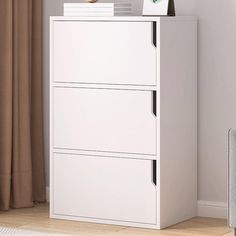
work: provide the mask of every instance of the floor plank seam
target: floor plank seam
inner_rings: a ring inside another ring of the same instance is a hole
[[[130,227],[127,226],[127,227],[122,228],[116,231],[117,232],[121,232],[121,231],[129,229]]]
[[[234,231],[230,230],[229,231],[219,236],[223,236],[229,234],[229,233]]]

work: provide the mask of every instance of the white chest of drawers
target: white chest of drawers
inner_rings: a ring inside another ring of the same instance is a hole
[[[195,216],[197,200],[197,56],[197,23],[195,17],[89,17],[51,17],[50,122],[50,216],[55,218],[160,229]]]

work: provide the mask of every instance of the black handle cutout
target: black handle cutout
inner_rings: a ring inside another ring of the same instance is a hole
[[[152,32],[153,36],[152,34],[153,38],[153,44],[156,48],[157,44],[157,41],[156,43],[157,37],[156,36],[157,26],[156,22],[152,22],[153,24],[152,23],[153,29],[153,34]]]
[[[175,12],[175,7],[174,0],[169,0],[168,9],[168,16],[175,16],[176,15]]]
[[[156,104],[157,106],[156,101],[156,91],[153,91],[152,94],[153,103],[152,101],[153,109],[153,113],[156,117],[156,109],[157,111]]]
[[[152,169],[153,167],[152,173],[153,177],[151,178],[154,180],[152,180],[155,186],[156,184],[157,186],[156,179],[157,181],[156,174],[156,168],[157,168],[156,164],[156,160],[153,160],[152,163]]]

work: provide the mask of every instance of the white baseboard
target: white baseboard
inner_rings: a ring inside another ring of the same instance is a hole
[[[50,187],[46,186],[46,202],[50,203],[49,202],[50,200],[49,193],[50,193],[49,188]]]
[[[198,201],[197,208],[198,206],[197,213],[198,211],[198,216],[203,217],[208,217],[215,218],[226,219],[227,217],[227,203],[223,202],[219,202],[203,201]],[[49,188],[47,185],[46,190],[46,201],[48,202],[50,201],[49,194]]]
[[[198,216],[203,217],[210,217],[214,218],[227,219],[227,203],[223,202],[219,202],[203,201],[198,201]]]

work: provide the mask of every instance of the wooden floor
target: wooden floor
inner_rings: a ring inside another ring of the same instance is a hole
[[[111,225],[105,225],[59,220],[49,219],[48,214],[48,205],[42,204],[30,209],[11,210],[8,212],[0,212],[0,227],[18,227],[22,229],[26,229],[50,232],[60,233],[68,235],[91,236],[102,236],[100,235],[109,236],[178,236],[199,236],[197,235],[206,236],[231,236],[233,235],[232,231],[228,228],[225,220],[205,218],[196,218],[179,224],[164,230],[151,230],[126,227],[115,226]]]

